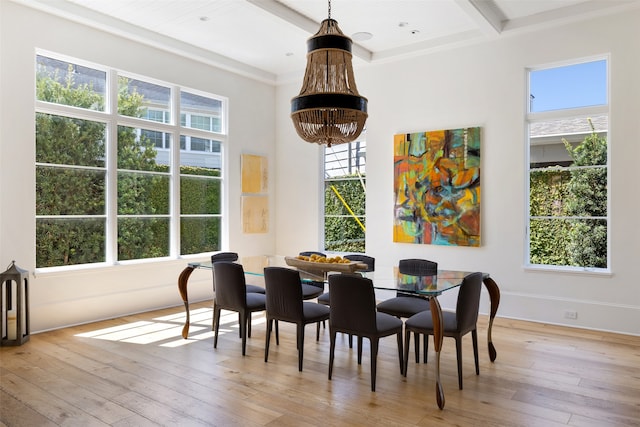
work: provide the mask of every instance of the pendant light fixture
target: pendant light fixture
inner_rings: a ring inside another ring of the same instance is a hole
[[[330,146],[354,141],[362,133],[367,117],[367,99],[358,93],[352,66],[352,40],[343,34],[335,20],[331,19],[331,0],[328,0],[328,18],[322,21],[319,31],[307,40],[307,64],[300,94],[291,100],[291,116],[298,135],[305,141]]]

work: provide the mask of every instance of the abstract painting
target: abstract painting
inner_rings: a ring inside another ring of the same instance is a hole
[[[481,197],[480,174],[480,153],[481,127],[442,130],[394,135],[394,192],[395,196],[393,242],[480,247],[480,203]]]

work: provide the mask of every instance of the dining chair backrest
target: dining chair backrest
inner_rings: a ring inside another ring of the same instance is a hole
[[[246,307],[246,286],[244,270],[241,264],[222,261],[213,264],[214,275],[216,279],[216,303],[224,308],[231,307],[241,308]]]
[[[238,254],[234,252],[220,252],[215,254],[211,255],[211,262],[214,263],[223,261],[230,262],[234,262],[238,260],[239,258]]]
[[[414,274],[424,275],[429,274],[437,274],[438,265],[437,262],[432,261],[424,259],[401,259],[398,265],[398,269],[400,273],[409,275]]]
[[[367,265],[367,269],[359,270],[363,272],[371,272],[375,270],[375,258],[373,257],[361,254],[349,254],[344,256],[344,258],[353,261],[359,262]]]
[[[303,318],[303,299],[301,282],[299,272],[292,269],[281,267],[264,267],[264,275],[266,291],[266,309],[269,315],[288,321],[294,322]]]
[[[349,333],[352,332],[356,335],[365,334],[371,334],[375,333],[377,329],[376,316],[376,306],[375,295],[372,280],[351,274],[335,274],[329,276],[330,318],[330,324],[337,330]]]
[[[234,262],[238,260],[238,254],[234,252],[220,252],[215,254],[211,255],[211,263],[214,264],[218,262]],[[215,272],[212,268],[213,291],[216,292],[216,283]]]
[[[477,323],[482,283],[483,275],[480,271],[469,275],[464,278],[459,290],[456,308],[457,331],[464,332],[475,329]]]
[[[327,255],[321,252],[313,251],[304,251],[299,253],[299,255],[303,256],[307,256],[316,255],[323,257],[327,257],[325,256]]]

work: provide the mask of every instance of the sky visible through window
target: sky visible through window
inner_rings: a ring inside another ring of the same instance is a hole
[[[531,71],[530,76],[531,103],[530,112],[539,112],[600,105],[607,105],[607,65],[606,60],[595,61],[566,66]]]

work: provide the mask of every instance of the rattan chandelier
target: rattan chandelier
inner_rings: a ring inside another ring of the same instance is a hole
[[[319,31],[307,40],[307,64],[300,94],[291,100],[291,116],[298,135],[305,141],[329,146],[354,141],[362,133],[367,117],[367,99],[359,95],[355,81],[351,55],[352,40],[343,34],[335,20],[331,19],[331,0],[328,0],[328,18],[322,21]]]

